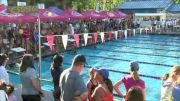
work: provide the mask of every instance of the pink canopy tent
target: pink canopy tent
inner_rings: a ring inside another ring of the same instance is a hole
[[[121,11],[115,10],[117,11],[112,11],[113,14],[116,14],[114,15],[120,18],[127,18],[129,16],[126,14],[121,12]]]
[[[68,16],[69,16],[70,20],[80,20],[84,19],[84,16],[76,11],[70,8],[68,8],[64,10],[64,14]]]
[[[3,5],[0,5],[0,22],[3,23],[21,23],[32,22],[36,22],[36,20],[37,18],[29,14],[19,13],[7,13],[7,6]]]
[[[39,9],[39,14],[38,12],[40,20],[43,21],[47,22],[50,21],[61,21],[68,20],[68,17],[64,15],[60,14],[62,15],[55,14],[57,13],[51,11],[48,9]],[[37,14],[36,16],[38,16]]]
[[[13,14],[4,12],[0,12],[0,22],[3,23],[21,23],[32,22],[36,22],[36,17],[33,16],[29,14],[15,13]]]
[[[94,10],[88,10],[82,13],[84,15],[85,19],[91,19],[96,20],[101,19],[105,19],[107,16],[99,14],[99,13]]]
[[[112,12],[105,11],[101,11],[100,14],[107,17],[108,18],[119,18],[119,16],[118,16]]]
[[[1,4],[0,7],[0,11],[3,11],[7,9],[7,6],[3,4]]]

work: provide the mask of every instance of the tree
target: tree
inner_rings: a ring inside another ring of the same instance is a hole
[[[180,5],[180,0],[174,0],[175,3],[179,3]]]

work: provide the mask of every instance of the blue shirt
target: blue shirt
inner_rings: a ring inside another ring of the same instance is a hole
[[[180,101],[180,84],[179,84],[175,86],[172,91],[173,101]]]

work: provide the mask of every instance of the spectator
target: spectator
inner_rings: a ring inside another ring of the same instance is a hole
[[[17,101],[17,99],[15,95],[13,94],[14,90],[14,86],[9,84],[7,84],[2,80],[0,80],[0,86],[1,94],[0,101],[13,101]],[[2,99],[3,99],[4,100],[2,100]],[[7,100],[5,100],[5,99],[6,99]]]
[[[171,99],[172,91],[173,83],[172,76],[171,78],[169,73],[167,73],[162,77],[162,81],[161,94],[161,101],[170,101]]]
[[[6,85],[6,93],[8,96],[8,101],[18,101],[16,97],[13,92],[14,92],[14,86],[12,85],[8,85],[10,84]]]
[[[23,101],[41,101],[41,99],[40,95],[43,96],[44,96],[44,95],[39,84],[39,81],[37,75],[36,77],[36,72],[33,62],[33,56],[30,54],[25,54],[22,59],[20,66],[20,77],[22,84],[22,97]]]
[[[93,93],[91,97],[92,97],[92,101],[113,101],[113,86],[111,80],[107,77],[109,77],[109,72],[105,69],[99,68],[101,69],[95,69],[96,73],[95,71],[95,76],[94,76],[96,80],[98,83],[98,85]]]
[[[62,67],[63,57],[60,55],[56,55],[53,57],[53,61],[51,65],[51,75],[53,79],[54,87],[53,96],[54,94],[54,99],[55,101],[59,101],[60,99],[60,94],[59,79],[61,74],[63,70]]]
[[[180,65],[176,66],[173,66],[171,69],[171,75],[173,79],[173,84],[174,82],[173,86],[174,85],[172,89],[172,95],[173,101],[180,101]]]
[[[7,84],[9,84],[9,76],[5,68],[6,65],[9,59],[7,55],[5,54],[0,54],[0,79],[5,80],[3,81]]]
[[[59,84],[61,91],[60,100],[63,101],[74,101],[78,100],[82,101],[86,101],[88,96],[88,92],[85,84],[81,76],[80,77],[80,73],[84,70],[83,69],[86,63],[86,59],[84,55],[79,55],[81,54],[77,55],[76,55],[73,60],[72,64],[70,68],[62,72],[60,79],[60,83]]]
[[[119,88],[120,85],[123,84],[125,85],[126,92],[128,92],[129,89],[134,86],[138,86],[142,88],[143,90],[143,95],[145,100],[145,85],[144,81],[140,79],[138,73],[139,67],[138,63],[134,61],[135,62],[131,62],[130,65],[130,73],[131,75],[130,76],[126,76],[118,81],[119,82],[115,83],[114,88],[117,93],[120,97],[124,97],[125,99],[126,95],[123,95],[118,88]]]
[[[132,87],[128,90],[126,100],[124,101],[145,101],[143,97],[143,92],[141,88],[139,87],[133,86],[135,87]]]
[[[97,82],[94,78],[95,73],[95,69],[94,68],[90,68],[89,71],[90,78],[87,83],[88,93],[88,100],[91,101],[92,101],[91,96],[93,93],[98,84],[97,83]]]

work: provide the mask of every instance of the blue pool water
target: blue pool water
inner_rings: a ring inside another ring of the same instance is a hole
[[[142,35],[140,36],[130,37],[126,39],[117,40],[106,42],[103,44],[98,44],[95,49],[93,46],[91,46],[85,47],[77,50],[77,53],[83,54],[87,57],[88,65],[84,70],[82,74],[81,74],[86,82],[89,79],[88,72],[89,67],[101,67],[112,70],[116,70],[120,72],[116,72],[110,71],[110,78],[112,81],[114,83],[124,76],[127,75],[122,73],[123,72],[128,72],[129,70],[129,61],[135,60],[140,62],[140,67],[139,74],[142,74],[150,77],[140,77],[145,81],[146,87],[147,101],[159,101],[160,99],[160,94],[161,80],[152,78],[151,77],[156,76],[154,77],[159,77],[168,72],[169,72],[171,66],[174,65],[180,64],[180,36],[158,35]],[[50,73],[50,65],[52,58],[53,57],[47,57],[49,58],[44,58],[42,62],[42,78],[49,80],[52,80]],[[76,54],[70,51],[68,52],[62,53],[64,57],[64,61],[63,68],[65,69],[69,67],[73,58]],[[53,88],[52,82],[50,82],[42,80],[41,82],[43,89],[48,90],[52,90]],[[11,81],[17,81],[14,83],[19,83],[19,77],[14,75],[15,74],[10,74],[10,77]],[[125,92],[124,88],[122,85],[120,88],[122,92]]]

